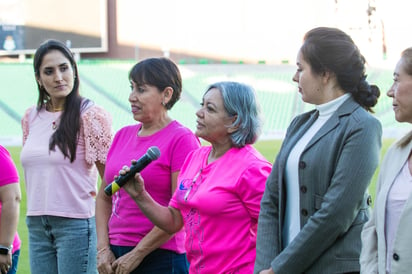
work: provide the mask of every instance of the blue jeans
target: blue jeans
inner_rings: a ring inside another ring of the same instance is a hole
[[[12,264],[10,268],[7,273],[8,274],[16,274],[17,272],[18,261],[20,253],[20,250],[16,250],[12,255]]]
[[[94,217],[87,219],[79,219],[50,216],[27,216],[26,221],[28,227],[29,241],[29,251],[31,274],[69,274],[78,273],[97,274],[97,261],[96,246],[97,242],[95,221]]]
[[[161,249],[156,249],[145,257],[139,266],[130,273],[131,274],[188,274],[189,265],[187,261],[186,254],[179,254],[169,250]],[[123,246],[117,246],[111,245],[110,247],[116,258],[118,258],[131,251],[135,247]]]

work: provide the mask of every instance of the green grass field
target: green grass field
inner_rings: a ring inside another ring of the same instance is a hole
[[[21,180],[22,199],[21,204],[20,219],[18,229],[19,235],[22,240],[22,244],[21,253],[19,260],[18,271],[19,274],[30,274],[28,247],[28,238],[27,227],[25,222],[26,208],[26,196],[24,179],[23,172],[20,162],[20,155],[21,147],[5,147],[8,149],[12,156],[18,169]],[[273,163],[277,153],[279,151],[281,144],[281,140],[266,140],[264,141],[260,141],[255,144],[255,146],[266,158],[268,160]],[[385,139],[383,142],[381,154],[381,159],[384,154],[389,146],[393,143],[394,139]],[[379,166],[376,172],[370,186],[369,190],[373,197],[375,194],[375,184],[377,175],[379,171]]]

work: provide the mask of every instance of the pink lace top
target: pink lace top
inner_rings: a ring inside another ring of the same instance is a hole
[[[80,133],[76,151],[76,160],[70,164],[70,159],[66,158],[56,145],[55,151],[49,151],[49,139],[54,132],[53,125],[59,122],[61,112],[49,112],[44,109],[38,111],[33,107],[27,110],[22,120],[23,138],[23,147],[21,153],[21,162],[24,169],[27,197],[27,216],[47,215],[74,218],[91,218],[95,213],[95,198],[97,191],[97,184],[98,174],[95,163],[99,162],[105,165],[107,153],[113,136],[111,125],[112,121],[110,114],[103,108],[91,104],[82,112]]]
[[[81,130],[83,134],[86,147],[86,154],[85,159],[88,164],[93,164],[97,161],[105,163],[108,149],[110,147],[113,135],[112,128],[112,119],[109,113],[101,107],[96,105],[93,105],[84,111],[81,117]],[[24,145],[27,139],[29,132],[29,125],[30,121],[37,112],[35,105],[26,110],[22,120],[23,144]],[[57,112],[59,117],[62,112]],[[41,110],[41,112],[46,112],[48,111]]]

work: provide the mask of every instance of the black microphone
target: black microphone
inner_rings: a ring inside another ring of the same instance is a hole
[[[115,181],[105,187],[104,192],[109,196],[113,195],[116,192],[128,181],[137,173],[144,169],[144,168],[154,160],[158,159],[160,155],[160,150],[155,146],[151,146],[147,151],[139,160],[130,166],[130,171],[122,175],[119,175],[115,180]]]

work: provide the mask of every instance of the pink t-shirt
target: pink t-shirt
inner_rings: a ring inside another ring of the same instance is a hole
[[[178,180],[179,185],[170,203],[171,206],[180,210],[184,219],[186,235],[186,241],[185,245],[190,266],[189,273],[253,273],[253,268],[256,255],[256,241],[257,223],[260,207],[260,202],[264,191],[266,180],[271,170],[271,164],[249,144],[242,148],[233,148],[228,151],[219,159],[209,164],[206,162],[212,147],[203,147],[190,154],[186,159]]]
[[[95,105],[90,105],[87,109],[82,112],[80,134],[77,145],[75,162],[70,163],[70,159],[66,158],[58,147],[53,151],[49,151],[49,139],[54,132],[53,123],[58,123],[61,112],[49,112],[44,109],[38,111],[34,108],[29,109],[25,114],[22,120],[23,134],[23,147],[21,153],[21,162],[24,170],[27,198],[27,216],[36,216],[47,215],[71,218],[89,218],[95,215],[95,198],[97,191],[98,172],[94,162],[105,163],[108,150],[112,139],[111,116],[106,110]]]
[[[114,177],[124,165],[130,166],[132,159],[137,160],[146,153],[148,148],[152,146],[157,146],[160,151],[160,157],[152,162],[140,172],[145,181],[145,188],[156,201],[167,207],[172,195],[171,184],[171,174],[180,170],[185,158],[189,152],[199,147],[200,143],[197,137],[187,128],[183,126],[176,121],[172,121],[171,123],[161,130],[149,136],[141,137],[137,135],[141,127],[141,124],[126,126],[117,132],[107,157],[105,173],[105,182],[111,183]],[[108,224],[109,230],[109,238],[111,244],[121,246],[136,246],[145,235],[152,230],[153,226],[149,219],[145,217],[136,204],[122,188],[112,196],[112,213]],[[170,240],[160,247],[180,253],[184,253],[184,232],[180,231]]]
[[[19,177],[17,169],[9,153],[4,147],[0,145],[0,187],[10,184],[15,183],[19,183]],[[13,243],[13,248],[12,252],[14,253],[15,251],[20,249],[21,245],[21,241],[17,232],[16,232]],[[1,203],[0,201],[0,217],[1,215]]]

